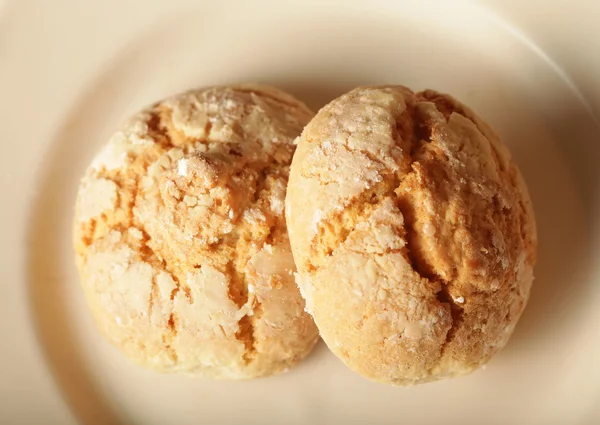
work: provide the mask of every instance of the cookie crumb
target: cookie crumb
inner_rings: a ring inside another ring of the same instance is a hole
[[[462,304],[466,301],[465,300],[463,296],[459,296],[455,298],[453,296],[453,299],[454,301],[460,304]]]
[[[185,158],[183,158],[178,161],[177,166],[178,175],[181,176],[187,176],[188,168],[188,160]]]

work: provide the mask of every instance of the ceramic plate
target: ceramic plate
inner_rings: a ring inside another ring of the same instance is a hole
[[[600,44],[593,18],[600,16],[599,2],[533,1],[529,2],[395,1],[138,1],[0,1],[0,194],[2,353],[0,388],[0,422],[10,424],[30,423],[245,424],[587,424],[600,423],[600,264],[599,237],[600,129],[595,115],[600,109]],[[467,377],[409,388],[396,388],[370,382],[351,372],[320,343],[308,359],[282,376],[245,382],[212,381],[151,373],[133,364],[99,335],[86,308],[77,277],[71,245],[71,223],[78,180],[95,152],[128,115],[156,100],[188,88],[237,82],[262,82],[286,89],[315,108],[359,84],[401,83],[415,89],[432,88],[451,93],[475,109],[495,127],[508,144],[529,185],[537,215],[540,246],[531,301],[509,344],[486,368]]]

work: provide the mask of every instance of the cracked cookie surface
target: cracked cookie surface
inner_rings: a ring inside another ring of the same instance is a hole
[[[359,87],[326,105],[304,129],[292,164],[286,202],[287,223],[298,272],[297,282],[325,342],[351,369],[373,380],[398,385],[410,385],[468,373],[487,362],[507,342],[527,302],[533,277],[537,241],[534,215],[525,184],[508,151],[493,130],[465,106],[449,96],[429,90],[417,94],[402,86]]]
[[[294,151],[293,141],[313,115],[306,106],[291,96],[273,88],[258,86],[232,86],[189,91],[160,102],[132,117],[95,158],[81,181],[77,199],[74,227],[74,242],[78,266],[87,301],[99,328],[106,337],[136,362],[158,371],[191,373],[214,378],[242,379],[271,375],[292,366],[308,354],[318,338],[318,332],[304,305],[293,278],[295,268],[290,250],[283,209],[290,162]]]

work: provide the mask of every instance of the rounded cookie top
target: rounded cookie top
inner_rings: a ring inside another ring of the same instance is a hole
[[[373,380],[401,385],[423,382],[470,372],[488,360],[507,341],[529,297],[536,246],[536,230],[530,199],[520,174],[498,136],[469,109],[451,97],[429,90],[416,94],[402,86],[360,87],[326,105],[304,129],[292,164],[286,203],[288,228],[298,271],[298,284],[326,344],[352,369]]]
[[[193,372],[209,377],[246,378],[276,373],[292,365],[309,352],[317,338],[317,332],[293,280],[294,265],[290,251],[283,210],[289,167],[294,150],[293,141],[313,115],[309,109],[290,95],[269,87],[239,86],[211,88],[184,93],[158,103],[133,117],[109,142],[95,158],[82,180],[77,198],[74,238],[77,260],[88,303],[102,332],[129,356],[140,363],[157,370]]]

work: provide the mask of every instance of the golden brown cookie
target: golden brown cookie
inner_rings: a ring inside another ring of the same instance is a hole
[[[409,385],[468,373],[487,362],[508,340],[526,304],[533,278],[532,270],[536,254],[536,229],[531,203],[525,185],[505,146],[493,130],[465,106],[451,97],[429,90],[416,94],[402,86],[360,87],[326,105],[304,129],[292,164],[286,202],[288,229],[298,272],[298,284],[325,342],[351,369],[373,380],[398,385]]]
[[[290,164],[294,150],[293,141],[313,114],[308,108],[290,95],[269,87],[238,86],[211,88],[184,93],[158,103],[133,117],[96,157],[84,176],[78,193],[74,231],[74,242],[82,283],[89,306],[102,333],[133,360],[152,369],[169,372],[187,372],[207,377],[237,379],[259,377],[281,372],[307,356],[318,338],[318,332],[310,316],[304,312],[304,303],[294,282],[294,266],[284,219],[284,199]]]

